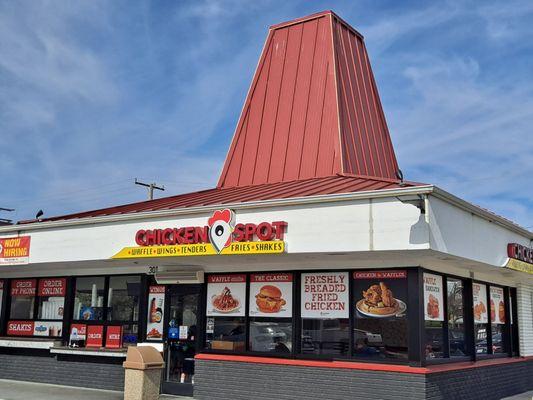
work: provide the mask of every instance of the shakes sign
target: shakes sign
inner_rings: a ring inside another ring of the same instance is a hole
[[[136,247],[126,247],[112,257],[116,259],[191,256],[255,254],[268,254],[281,253],[285,251],[284,235],[288,224],[283,221],[236,224],[234,212],[228,209],[214,211],[206,226],[194,226],[174,228],[139,230],[135,234]]]

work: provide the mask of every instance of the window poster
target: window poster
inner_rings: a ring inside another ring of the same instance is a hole
[[[62,321],[35,321],[34,324],[33,336],[57,337],[60,337],[62,334],[62,330],[63,326]]]
[[[423,273],[424,297],[424,301],[425,321],[444,321],[444,311],[443,288],[443,281],[442,276],[428,273]]]
[[[505,317],[505,313],[504,292],[503,288],[495,287],[490,286],[490,305],[491,323],[496,324],[505,324],[506,319]]]
[[[349,302],[349,274],[346,272],[323,272],[319,273],[303,273],[301,276],[301,314],[302,318],[315,318],[319,319],[338,318],[349,318],[349,310],[348,306]]]
[[[45,279],[40,279],[39,281],[38,296],[51,297],[64,297],[66,293],[66,278],[47,278]]]
[[[163,336],[164,309],[165,297],[165,285],[153,285],[149,287],[148,308],[146,339],[149,341],[162,340]]]
[[[36,296],[36,279],[16,279],[11,281],[11,296],[17,297],[20,296]]]
[[[26,321],[13,320],[15,321],[9,321],[7,325],[7,334],[17,336],[33,336],[34,332],[34,322],[25,320]]]
[[[245,316],[246,284],[246,275],[242,274],[232,274],[218,275],[208,275],[207,294],[207,316]]]
[[[357,318],[403,318],[406,316],[407,304],[407,272],[404,270],[387,270],[385,271],[358,271],[354,272],[354,290],[356,313]]]
[[[4,282],[3,280],[0,280],[0,318],[1,316],[2,304],[3,298]]]
[[[488,323],[487,303],[486,305],[487,298],[487,294],[486,285],[473,282],[472,286],[473,294],[474,320],[475,323]]]
[[[292,317],[292,307],[293,275],[290,273],[281,273],[252,274],[250,278],[250,293],[249,302],[250,306],[249,311],[249,316],[270,317]]]

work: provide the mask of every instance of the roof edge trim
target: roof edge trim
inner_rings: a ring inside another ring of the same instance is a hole
[[[446,201],[446,202],[466,211],[470,212],[486,220],[497,224],[503,227],[528,238],[530,241],[533,240],[533,232],[503,217],[486,210],[481,207],[460,198],[436,186],[433,186],[432,195],[439,199]]]
[[[195,214],[209,212],[222,208],[237,209],[245,209],[262,208],[266,206],[281,206],[307,204],[336,202],[362,199],[396,197],[404,195],[421,194],[427,194],[432,193],[434,189],[434,185],[427,185],[423,186],[419,186],[396,189],[386,189],[356,192],[297,197],[282,199],[275,199],[255,201],[250,202],[217,204],[205,206],[182,208],[114,215],[45,222],[38,222],[21,225],[12,225],[5,227],[0,227],[0,234],[9,233],[17,234],[23,232],[34,230],[55,228],[125,221],[189,214]]]

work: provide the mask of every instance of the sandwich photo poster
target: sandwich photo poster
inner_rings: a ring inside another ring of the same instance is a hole
[[[382,271],[357,271],[353,273],[354,281],[354,290],[356,314],[357,318],[402,318],[406,317],[407,305],[407,272],[404,270],[386,270]]]
[[[217,274],[208,276],[207,289],[207,305],[206,316],[245,316],[246,286],[246,275],[242,274],[227,274],[221,275]]]
[[[424,301],[425,321],[444,321],[444,311],[443,288],[443,281],[442,276],[428,273],[423,273],[424,297]]]
[[[301,275],[301,314],[302,318],[314,318],[318,319],[341,318],[349,318],[349,274],[346,272],[324,272],[322,273],[305,273]]]
[[[490,286],[490,303],[491,323],[496,324],[505,324],[505,314],[504,293],[503,289],[498,287],[494,287]]]
[[[488,323],[488,310],[486,302],[487,300],[487,292],[486,285],[473,282],[472,285],[473,296],[474,318],[474,323]]]
[[[265,273],[263,274],[252,274],[250,277],[249,316],[260,317],[273,317],[288,318],[292,317],[292,305],[293,277],[292,273]]]

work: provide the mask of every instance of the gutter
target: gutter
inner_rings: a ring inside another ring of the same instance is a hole
[[[41,222],[17,225],[11,225],[4,227],[0,227],[0,234],[5,233],[17,234],[21,232],[44,229],[88,225],[146,219],[206,213],[223,208],[228,208],[236,210],[241,210],[280,206],[287,206],[322,203],[327,203],[343,201],[393,197],[407,195],[428,194],[434,190],[434,186],[430,185],[411,187],[399,189],[387,189],[349,193],[295,197],[284,199],[276,199],[247,202],[217,204],[205,206],[190,207],[133,213],[83,218],[78,219]]]

